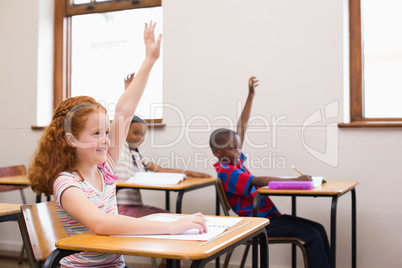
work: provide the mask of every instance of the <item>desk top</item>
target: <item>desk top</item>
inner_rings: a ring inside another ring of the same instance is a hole
[[[205,184],[212,185],[218,182],[218,178],[196,178],[190,177],[177,184],[140,184],[121,182],[117,181],[116,186],[118,188],[122,188],[126,187],[130,188],[149,189],[171,190],[181,190],[194,187],[205,185]]]
[[[322,185],[311,190],[301,190],[279,189],[270,189],[266,187],[263,187],[257,190],[259,194],[280,195],[293,195],[326,196],[330,196],[341,195],[353,189],[358,183],[357,181],[327,181],[327,182],[322,184]]]
[[[20,207],[22,206],[19,204],[1,203],[0,204],[0,217],[9,215],[16,214],[21,212]]]
[[[260,230],[269,224],[269,220],[264,218],[246,217],[242,221],[232,227],[222,235],[209,241],[193,241],[179,240],[133,237],[103,236],[88,232],[62,239],[56,242],[56,247],[60,249],[109,253],[139,256],[186,260],[199,260],[207,258],[215,254],[246,237]]]
[[[0,185],[16,185],[27,186],[29,185],[29,181],[26,175],[16,175],[18,176],[1,177],[0,180]]]

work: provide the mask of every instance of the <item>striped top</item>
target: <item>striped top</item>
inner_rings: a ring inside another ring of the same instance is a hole
[[[113,174],[118,175],[120,181],[125,181],[134,176],[136,172],[147,172],[142,162],[142,157],[139,151],[130,149],[127,140],[124,144],[124,147],[120,155],[119,160],[116,164],[116,167]],[[117,193],[117,201],[118,205],[143,205],[141,194],[139,189],[126,188],[124,189],[120,189]]]
[[[76,187],[82,190],[89,200],[99,208],[103,212],[108,213],[117,214],[117,207],[115,194],[116,190],[116,184],[105,184],[103,180],[103,192],[100,192],[92,187],[89,183],[84,180],[82,181],[77,173],[62,172],[56,180],[54,184],[54,192],[55,204],[58,216],[68,236],[74,235],[89,231],[90,230],[72,217],[62,208],[60,200],[63,191],[70,187]],[[87,252],[82,252],[80,253],[71,255],[64,258],[60,261],[61,267],[106,267],[125,267],[124,259],[122,255]],[[106,168],[106,172],[112,173],[114,169],[114,163],[110,155],[107,155]],[[103,170],[99,169],[100,173],[102,174],[102,178],[104,177]]]
[[[214,164],[215,170],[216,168],[218,178],[222,181],[223,187],[228,201],[234,212],[240,216],[247,217],[251,217],[253,214],[253,202],[256,195],[258,187],[253,186],[251,183],[253,176],[244,165],[244,161],[246,161],[245,155],[241,152],[240,161],[236,166],[228,164],[219,163]],[[269,197],[266,196],[261,198],[259,205],[258,216],[261,217],[269,218],[273,215],[281,216],[281,215]]]

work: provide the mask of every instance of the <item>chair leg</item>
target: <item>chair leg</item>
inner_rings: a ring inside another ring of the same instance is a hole
[[[243,254],[240,266],[240,268],[243,268],[245,264],[248,254],[250,248],[250,244],[247,244]]]
[[[20,252],[20,256],[18,262],[18,264],[22,264],[24,255],[24,244],[23,244]],[[22,201],[23,204],[27,204],[24,192],[23,193],[23,189],[20,189],[20,193]]]
[[[156,268],[157,267],[156,262],[156,258],[151,258],[152,266],[152,268]]]
[[[22,264],[24,256],[24,245],[22,245],[22,246],[19,259],[18,264]]]
[[[307,252],[304,246],[303,245],[299,245],[300,250],[301,249],[303,257],[304,262],[304,266],[305,268],[309,268],[308,259]]]
[[[22,201],[23,204],[27,204],[24,192],[23,193],[23,189],[20,189],[20,193]]]
[[[227,268],[228,267],[231,256],[234,250],[230,250],[232,251],[227,252],[225,258],[223,268]]]

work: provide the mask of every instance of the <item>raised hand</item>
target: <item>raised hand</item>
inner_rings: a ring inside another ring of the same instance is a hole
[[[131,74],[129,74],[124,78],[124,82],[125,88],[126,90],[134,78],[135,74],[135,72]]]
[[[253,76],[249,78],[249,84],[248,82],[249,90],[249,94],[255,94],[255,86],[256,88],[259,84],[258,85],[259,80],[254,76]]]
[[[144,36],[144,41],[146,48],[146,58],[147,58],[154,61],[159,58],[160,52],[160,48],[162,36],[163,35],[159,34],[157,39],[155,42],[155,37],[154,32],[156,24],[156,22],[154,23],[150,20],[149,24],[145,23]]]

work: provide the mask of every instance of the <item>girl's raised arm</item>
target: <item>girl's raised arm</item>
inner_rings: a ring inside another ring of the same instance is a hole
[[[129,127],[129,124],[134,114],[143,92],[147,83],[150,72],[156,60],[159,58],[162,35],[159,35],[156,41],[154,32],[156,23],[150,22],[149,24],[145,23],[144,35],[144,39],[146,50],[145,58],[140,68],[136,74],[135,77],[119,99],[116,106],[115,116],[111,126],[110,136],[111,144],[108,151],[112,158],[116,161],[118,160],[119,154],[126,139]]]

